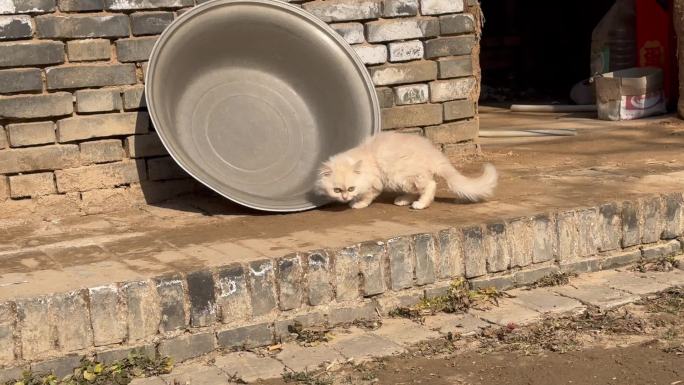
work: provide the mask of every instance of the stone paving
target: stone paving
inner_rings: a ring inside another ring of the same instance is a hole
[[[216,385],[231,384],[231,380],[252,383],[260,379],[278,378],[288,371],[301,372],[332,368],[337,363],[351,362],[358,363],[374,358],[399,354],[406,351],[407,347],[422,341],[444,337],[450,333],[473,334],[484,328],[508,324],[525,325],[539,319],[545,314],[563,315],[581,312],[588,306],[611,308],[633,302],[646,295],[684,283],[684,270],[676,269],[670,272],[657,272],[637,273],[628,268],[586,274],[572,279],[568,285],[545,288],[520,288],[508,291],[512,298],[500,299],[500,306],[485,310],[474,310],[467,314],[439,314],[427,317],[422,325],[406,319],[389,318],[383,319],[382,326],[376,330],[370,331],[354,327],[349,329],[337,328],[331,332],[335,337],[329,342],[310,347],[305,347],[293,342],[283,344],[276,354],[270,355],[263,350],[252,352],[232,352],[210,358],[204,357],[181,365],[171,374],[157,378],[136,379],[131,385],[200,385],[207,384]]]

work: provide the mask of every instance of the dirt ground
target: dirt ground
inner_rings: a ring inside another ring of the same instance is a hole
[[[452,385],[531,385],[574,384],[585,385],[620,384],[643,385],[649,384],[668,385],[684,384],[684,288],[676,288],[643,301],[620,309],[601,311],[591,308],[579,315],[545,319],[539,323],[523,327],[510,326],[489,329],[477,336],[445,338],[416,346],[404,355],[357,365],[348,364],[337,370],[326,373],[299,374],[298,380],[286,378],[261,383],[271,385],[299,384],[304,385],[360,385],[381,384],[396,385],[407,384]]]

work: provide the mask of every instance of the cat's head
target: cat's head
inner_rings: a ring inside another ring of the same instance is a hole
[[[319,194],[325,195],[337,201],[346,203],[351,201],[370,187],[370,184],[364,175],[363,161],[345,157],[341,158],[333,157],[322,165],[319,172],[316,188]]]

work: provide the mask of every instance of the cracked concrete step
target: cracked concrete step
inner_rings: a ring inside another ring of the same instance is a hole
[[[422,341],[441,337],[439,333],[409,320],[400,318],[396,319],[389,319],[383,320],[383,325],[372,333],[384,338],[392,341],[400,345],[407,346],[413,345]]]
[[[231,382],[226,374],[216,367],[208,366],[200,364],[192,364],[194,365],[185,366],[173,371],[171,374],[161,376],[167,385],[175,385],[179,384],[186,385],[234,385],[235,383]]]
[[[624,305],[638,300],[639,296],[605,286],[597,285],[592,284],[578,287],[566,286],[556,287],[552,289],[555,292],[567,297],[574,298],[585,304],[596,306],[603,310],[609,309]]]
[[[655,278],[653,274],[639,273],[627,270],[625,271],[603,271],[595,273],[585,277],[579,277],[572,281],[574,285],[586,285],[597,284],[636,295],[646,295],[658,292],[668,288],[671,284]]]
[[[336,350],[349,360],[357,362],[363,362],[375,358],[399,354],[406,352],[405,348],[385,338],[379,336],[372,333],[368,333],[353,329],[349,335],[339,337],[331,343],[331,347]]]
[[[266,380],[281,377],[285,370],[285,366],[277,360],[269,357],[260,357],[253,353],[249,352],[235,352],[216,358],[215,365],[225,373],[233,378],[238,378],[247,383],[254,382],[258,380]]]
[[[471,314],[446,314],[442,313],[427,317],[425,321],[425,326],[430,329],[435,330],[444,335],[450,334],[459,334],[463,336],[467,336],[476,334],[492,325]]]
[[[282,350],[275,357],[284,364],[289,369],[295,372],[300,372],[308,370],[315,370],[324,365],[339,362],[344,362],[345,358],[328,344],[322,344],[310,347],[303,347],[295,343],[285,343]]]
[[[512,324],[520,326],[529,324],[538,320],[542,317],[540,313],[518,304],[508,299],[506,300],[499,300],[499,306],[486,310],[471,310],[471,314],[475,315],[488,322],[502,326],[506,326]]]
[[[562,296],[546,288],[531,289],[533,290],[519,289],[515,289],[507,292],[515,297],[510,300],[522,306],[543,314],[552,314],[556,315],[563,314],[574,314],[582,312],[586,307],[580,302],[574,299]]]

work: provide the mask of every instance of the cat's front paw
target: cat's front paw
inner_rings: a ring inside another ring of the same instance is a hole
[[[421,210],[426,208],[430,205],[427,204],[424,204],[418,201],[414,201],[411,205],[411,208],[417,210]]]
[[[398,206],[407,206],[414,202],[415,198],[415,197],[408,195],[401,195],[403,196],[399,196],[394,200],[394,204]]]
[[[360,209],[365,208],[369,206],[370,202],[369,202],[360,201],[350,202],[349,206],[354,209]]]

